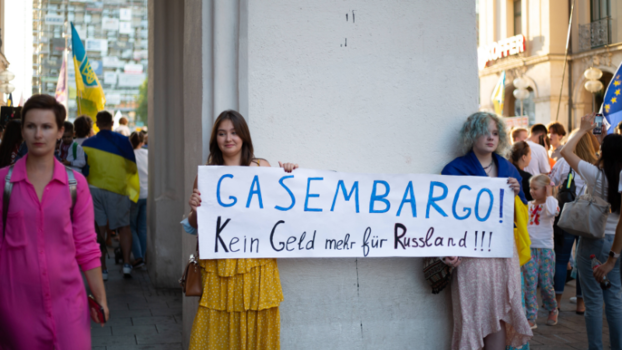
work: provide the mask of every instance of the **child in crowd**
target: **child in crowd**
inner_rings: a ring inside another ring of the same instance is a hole
[[[64,131],[62,139],[58,149],[59,156],[61,161],[64,165],[69,166],[76,171],[82,173],[82,168],[87,164],[83,148],[73,140],[74,132],[74,125],[68,121],[64,121]]]
[[[523,266],[525,281],[525,297],[528,321],[532,329],[538,328],[536,322],[538,307],[538,302],[536,294],[539,285],[544,306],[549,313],[547,325],[557,325],[558,311],[554,288],[555,257],[554,248],[553,227],[554,219],[559,213],[558,201],[552,194],[552,187],[550,177],[541,174],[530,178],[530,192],[533,198],[529,203],[529,215],[528,230],[531,241],[531,260]]]

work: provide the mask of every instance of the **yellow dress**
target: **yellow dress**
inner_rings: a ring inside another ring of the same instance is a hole
[[[283,300],[283,296],[276,259],[224,259],[222,260],[199,260],[202,268],[203,293],[197,313],[193,324],[189,349],[194,350],[239,349],[243,350],[264,349],[280,349],[280,322],[279,305]]]

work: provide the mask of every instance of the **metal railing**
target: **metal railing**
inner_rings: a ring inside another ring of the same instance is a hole
[[[607,17],[584,25],[579,25],[579,44],[581,52],[611,44],[611,18]]]

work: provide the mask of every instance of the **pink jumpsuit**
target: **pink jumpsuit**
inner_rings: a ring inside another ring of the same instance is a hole
[[[0,349],[90,349],[90,319],[87,298],[80,270],[86,271],[100,266],[100,251],[96,241],[93,206],[87,182],[82,175],[74,172],[77,183],[77,197],[72,221],[70,217],[71,199],[65,166],[56,160],[53,177],[45,189],[40,203],[33,185],[28,180],[26,169],[26,156],[15,163],[11,180],[13,187],[8,213],[5,238],[0,237]],[[8,167],[0,169],[0,188],[4,188]],[[2,218],[2,192],[0,189],[0,231],[3,227]]]

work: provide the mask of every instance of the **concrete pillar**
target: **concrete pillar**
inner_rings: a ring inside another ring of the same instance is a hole
[[[148,243],[147,260],[151,281],[159,288],[177,288],[181,268],[180,259],[181,252],[180,223],[185,207],[187,188],[184,175],[185,153],[186,147],[192,143],[183,141],[190,135],[184,135],[185,131],[184,115],[186,90],[184,82],[184,7],[177,1],[151,0],[148,5],[150,26],[149,31],[149,128],[150,137],[149,154]]]

